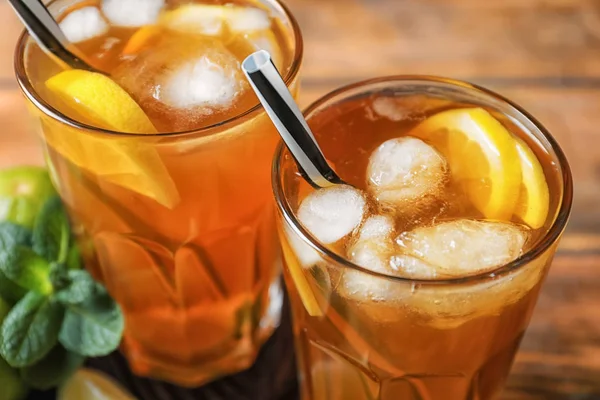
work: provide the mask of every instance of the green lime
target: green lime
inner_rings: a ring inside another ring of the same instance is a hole
[[[0,385],[2,397],[3,400],[21,400],[25,398],[28,392],[28,388],[26,386],[21,380],[18,371],[10,367],[4,360],[0,358]]]
[[[2,397],[3,400],[19,400],[24,399],[28,391],[27,387],[21,380],[18,371],[12,368],[0,357],[0,385]],[[12,307],[8,304],[4,299],[0,298],[0,325]]]
[[[36,216],[44,203],[48,198],[56,193],[46,170],[40,167],[28,166],[19,166],[0,171],[0,221],[9,221],[30,228],[32,228]]]
[[[59,388],[57,398],[59,400],[104,400],[108,399],[115,400],[134,400],[136,399],[119,384],[111,378],[103,373],[89,369],[81,368],[73,375]]]

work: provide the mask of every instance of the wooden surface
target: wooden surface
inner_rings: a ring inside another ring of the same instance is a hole
[[[468,80],[491,88],[519,103],[544,123],[561,144],[571,163],[576,187],[574,209],[572,218],[502,399],[519,400],[600,399],[600,47],[600,0],[288,0],[302,27],[306,47],[301,101],[304,106],[334,88],[355,81],[388,74],[435,74]],[[3,128],[0,134],[0,166],[28,162],[40,163],[40,154],[34,138],[29,132],[25,109],[12,75],[12,50],[21,26],[6,2],[0,2],[0,119]]]

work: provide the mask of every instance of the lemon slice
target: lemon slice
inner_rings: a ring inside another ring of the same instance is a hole
[[[79,370],[62,385],[58,392],[57,399],[60,400],[134,400],[136,399],[116,382],[104,374],[97,371],[83,368]]]
[[[130,38],[126,44],[122,51],[122,55],[127,56],[135,55],[150,45],[154,43],[159,36],[162,31],[160,27],[153,25],[147,25],[137,30]]]
[[[179,197],[175,186],[152,143],[143,138],[121,137],[106,135],[98,135],[64,125],[48,119],[44,121],[43,134],[49,146],[76,165],[99,176],[104,180],[123,187],[153,199],[165,207],[172,208],[178,203]],[[46,86],[50,93],[49,101],[56,104],[57,108],[76,119],[96,126],[121,132],[138,133],[153,133],[157,131],[141,108],[122,88],[109,78],[101,74],[80,70],[68,70],[55,75],[46,82]]]
[[[155,133],[156,130],[144,112],[128,93],[111,79],[104,75],[83,70],[66,70],[52,77],[46,81],[46,87],[73,113],[77,113],[79,118],[92,123],[96,126],[122,132],[137,133]]]
[[[518,201],[521,182],[521,168],[514,138],[503,125],[484,109],[478,108],[458,109],[441,112],[432,116],[417,126],[409,135],[420,138],[431,144],[447,158],[454,180],[460,184],[475,208],[483,214],[485,218],[501,220],[510,220]]]
[[[324,313],[308,280],[305,274],[309,270],[300,264],[302,256],[296,254],[290,242],[293,240],[295,234],[287,225],[280,232],[281,243],[284,259],[290,276],[299,295],[300,299],[306,310],[310,316],[322,316]],[[313,250],[309,248],[310,252]]]
[[[533,229],[537,229],[543,226],[547,217],[549,209],[549,191],[545,175],[542,167],[537,157],[527,144],[522,140],[515,137],[517,150],[521,164],[522,176],[522,180],[519,199],[514,214]]]

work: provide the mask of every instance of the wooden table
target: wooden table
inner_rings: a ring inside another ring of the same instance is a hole
[[[559,141],[570,160],[576,184],[573,216],[542,294],[532,322],[519,353],[503,399],[519,400],[600,399],[600,205],[600,129],[600,0],[288,0],[303,29],[306,46],[301,103],[305,105],[334,88],[347,83],[376,76],[396,74],[436,74],[462,79],[487,86],[516,101],[542,121]],[[25,109],[13,77],[12,66],[13,47],[21,26],[5,1],[0,6],[0,117],[3,129],[0,135],[0,167],[17,163],[40,163],[41,157],[35,139],[29,132]]]

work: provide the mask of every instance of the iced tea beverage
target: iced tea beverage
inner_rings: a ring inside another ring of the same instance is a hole
[[[262,344],[279,324],[282,290],[279,278],[281,262],[270,183],[270,164],[278,137],[240,70],[240,61],[259,48],[270,51],[294,94],[302,49],[299,28],[287,10],[275,0],[215,2],[160,0],[53,1],[51,7],[65,34],[85,56],[87,62],[105,74],[60,68],[24,34],[17,49],[16,70],[43,143],[49,169],[66,205],[85,258],[87,268],[103,282],[124,311],[126,326],[122,349],[135,373],[191,387],[250,366]]]
[[[570,171],[561,149],[542,126],[517,106],[491,92],[464,83],[431,77],[397,77],[370,81],[343,88],[314,103],[305,114],[323,153],[346,184],[316,190],[303,180],[290,154],[280,147],[275,159],[273,184],[279,208],[278,224],[284,252],[286,285],[291,297],[303,399],[309,400],[483,400],[492,399],[501,390],[533,310],[570,210],[572,192]]]

